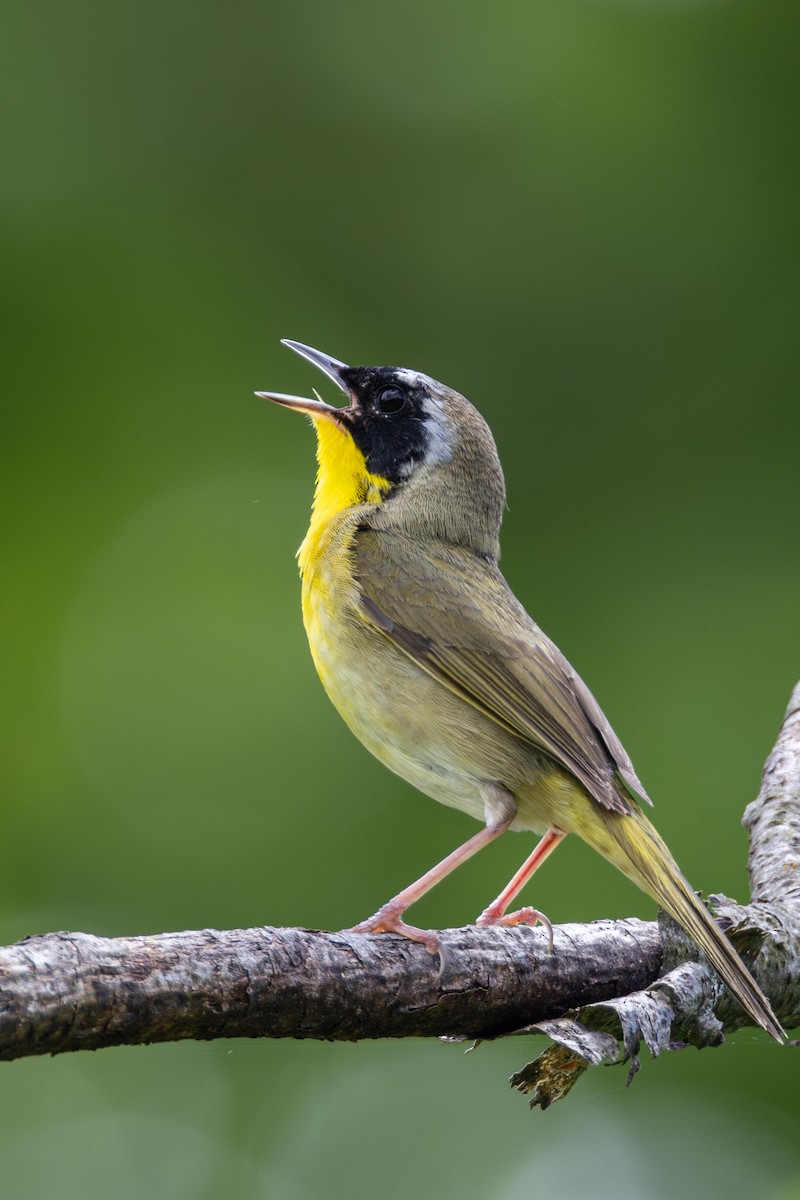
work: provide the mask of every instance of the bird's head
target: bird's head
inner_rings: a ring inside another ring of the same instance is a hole
[[[322,400],[269,392],[255,394],[307,414],[316,426],[319,467],[314,512],[315,519],[327,520],[341,510],[356,504],[373,504],[377,510],[372,524],[398,527],[411,536],[433,537],[468,548],[495,560],[498,555],[498,535],[505,499],[504,481],[494,441],[485,420],[463,396],[422,373],[405,368],[380,366],[352,367],[300,343],[287,340],[283,343],[321,369],[349,400],[344,407],[335,407]]]

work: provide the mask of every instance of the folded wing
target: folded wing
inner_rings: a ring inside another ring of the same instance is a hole
[[[502,727],[552,759],[576,777],[590,795],[605,808],[622,813],[631,812],[631,795],[650,803],[627,754],[588,688],[549,638],[533,622],[510,591],[497,566],[471,552],[442,543],[426,547],[398,531],[363,528],[356,533],[354,569],[360,589],[361,611],[366,620],[435,678]]]

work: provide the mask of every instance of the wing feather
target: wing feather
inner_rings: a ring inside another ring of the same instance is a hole
[[[427,547],[397,531],[361,528],[355,538],[354,561],[363,617],[439,681],[498,724],[569,770],[601,806],[619,812],[631,811],[631,794],[650,803],[625,751],[591,693],[550,639],[537,627],[512,594],[498,568],[474,553],[444,544]]]

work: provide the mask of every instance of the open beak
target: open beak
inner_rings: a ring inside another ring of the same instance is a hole
[[[304,344],[287,339],[281,339],[282,343],[316,366],[352,401],[351,394],[343,379],[343,372],[348,369],[346,364]],[[256,392],[256,396],[273,401],[284,406],[305,412],[311,416],[331,416],[344,410],[328,404],[319,398],[311,399],[273,392]]]

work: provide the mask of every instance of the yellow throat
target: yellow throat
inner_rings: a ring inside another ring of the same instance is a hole
[[[307,534],[298,552],[298,561],[301,574],[306,578],[313,574],[314,565],[328,522],[340,512],[354,505],[365,503],[380,504],[392,486],[388,478],[369,472],[365,458],[347,431],[337,422],[326,417],[313,416],[313,421],[317,436],[317,457],[318,467],[311,520]]]

